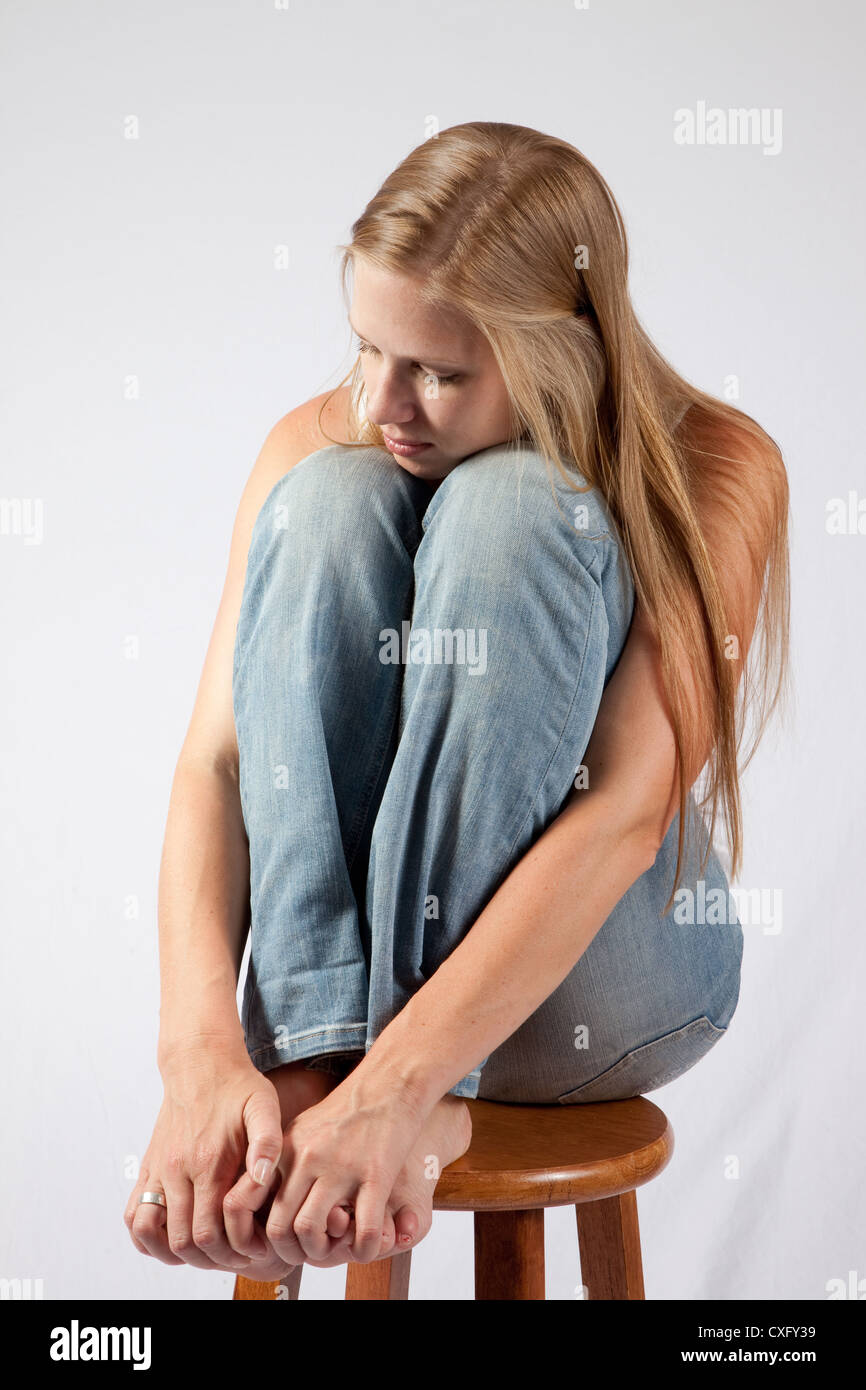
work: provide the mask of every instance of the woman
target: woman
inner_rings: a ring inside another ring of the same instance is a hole
[[[758,696],[757,739],[785,684],[788,622],[787,481],[779,449],[751,418],[685,383],[661,357],[638,322],[628,297],[626,240],[619,208],[600,175],[574,147],[533,130],[499,123],[465,123],[422,144],[391,174],[353,227],[342,270],[351,271],[358,358],[348,383],[290,413],[270,433],[240,502],[223,596],[172,792],[160,879],[162,1109],[125,1216],[136,1249],[165,1261],[277,1279],[294,1266],[378,1259],[416,1244],[429,1229],[435,1178],[470,1142],[467,1098],[568,1104],[645,1094],[686,1071],[724,1035],[738,1001],[743,935],[711,837],[722,806],[735,875],[741,861],[738,765],[747,697]],[[235,1003],[238,975],[248,926],[253,933],[241,1024]],[[706,763],[711,820],[707,827],[691,789]],[[757,679],[740,681],[748,651],[759,657]]]

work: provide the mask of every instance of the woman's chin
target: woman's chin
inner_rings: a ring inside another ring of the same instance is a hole
[[[419,458],[414,459],[392,455],[392,460],[415,478],[437,486],[456,465],[450,462],[446,462]]]

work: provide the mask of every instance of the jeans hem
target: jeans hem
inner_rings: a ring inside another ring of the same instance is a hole
[[[293,1061],[316,1059],[330,1054],[343,1055],[352,1052],[364,1053],[368,1025],[364,1024],[340,1025],[302,1033],[281,1040],[279,1045],[272,1043],[256,1046],[247,1045],[248,1055],[255,1066],[261,1073]]]
[[[446,1093],[465,1099],[476,1099],[481,1079],[481,1071],[471,1073],[462,1079]]]

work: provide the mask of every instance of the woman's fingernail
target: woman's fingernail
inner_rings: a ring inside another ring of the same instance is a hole
[[[268,1178],[272,1165],[270,1161],[262,1158],[255,1164],[253,1175],[255,1181],[260,1184],[264,1184]]]

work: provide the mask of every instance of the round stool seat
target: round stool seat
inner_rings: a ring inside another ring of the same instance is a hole
[[[474,1212],[475,1300],[545,1300],[544,1208],[560,1205],[575,1206],[582,1284],[587,1299],[641,1299],[645,1298],[635,1189],[659,1175],[673,1155],[674,1134],[663,1111],[642,1096],[625,1100],[562,1106],[468,1100],[474,1132],[467,1152],[440,1172],[434,1192],[433,1209]],[[347,1263],[346,1300],[407,1300],[412,1249],[363,1264]],[[260,1283],[237,1276],[234,1299],[298,1299],[303,1264],[279,1283]]]
[[[474,1131],[467,1153],[444,1169],[435,1188],[433,1207],[437,1210],[521,1210],[599,1200],[620,1194],[647,1183],[662,1171],[672,1156],[674,1144],[673,1132],[664,1113],[644,1096],[620,1101],[571,1105],[530,1105],[467,1099]]]

